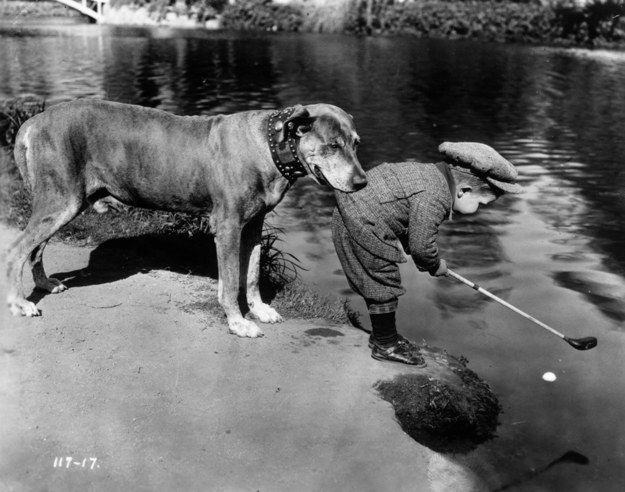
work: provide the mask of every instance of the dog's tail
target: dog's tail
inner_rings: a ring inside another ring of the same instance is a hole
[[[13,148],[16,166],[22,176],[23,180],[28,188],[32,185],[32,176],[29,176],[28,170],[27,155],[29,140],[26,130],[31,124],[30,120],[44,111],[45,107],[45,101],[34,95],[24,95],[17,98],[3,102],[1,107],[0,116],[0,145],[6,147]]]
[[[32,184],[33,180],[29,173],[27,159],[30,140],[31,126],[31,121],[26,121],[20,127],[15,139],[14,148],[14,160],[17,167],[26,187],[30,191],[32,191]]]

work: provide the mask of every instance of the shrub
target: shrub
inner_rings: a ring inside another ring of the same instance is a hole
[[[354,14],[346,28],[349,32],[377,32],[399,34],[410,34],[420,37],[455,39],[465,39],[469,38],[495,41],[522,42],[539,42],[551,39],[553,13],[550,9],[534,4],[525,4],[469,1],[463,2],[418,2],[400,3],[384,0],[370,0],[371,4],[367,10],[366,0],[355,0]]]
[[[455,1],[407,2],[401,3],[391,0],[354,0],[345,27],[346,32],[367,33],[411,34],[420,37],[456,39],[465,38],[504,42],[588,44],[620,42],[624,40],[623,19],[625,0],[595,0],[584,5],[578,5],[572,0],[558,0],[549,6],[533,2]]]
[[[27,119],[41,112],[45,109],[45,100],[32,96],[22,97],[0,101],[0,146],[4,146],[12,149],[14,144],[15,138],[20,127]]]
[[[554,44],[614,44],[625,41],[625,28],[623,22],[625,0],[593,0],[583,5],[575,0],[519,0],[513,1],[473,0],[353,0],[322,2],[294,0],[292,4],[275,4],[270,0],[239,0],[231,6],[224,0],[187,0],[187,6],[199,20],[207,20],[222,11],[222,27],[226,29],[243,30],[334,32],[346,32],[360,34],[407,34],[423,37],[454,39],[476,39],[488,41]],[[146,6],[149,10],[170,11],[175,0],[112,0],[112,5],[133,4]]]
[[[45,103],[43,99],[31,96],[27,96],[18,98],[0,101],[0,220],[24,228],[31,211],[31,205],[30,196],[23,183],[13,160],[12,151],[17,133],[20,127],[27,119],[44,110]]]
[[[222,25],[224,29],[249,30],[284,31],[299,31],[302,25],[303,17],[301,7],[294,5],[279,5],[271,3],[271,0],[241,0],[232,5],[229,5],[224,8],[222,15]]]
[[[625,40],[625,28],[623,24],[623,17],[625,13],[625,0],[595,0],[584,5],[580,5],[571,0],[560,0],[552,6],[555,16],[555,25],[558,30],[558,37],[567,40],[571,40],[579,44],[588,44],[593,45],[599,41],[611,43]]]
[[[12,154],[8,148],[0,146],[0,221],[22,228],[26,225],[28,219],[31,213],[31,204],[30,195],[25,188],[13,161]]]

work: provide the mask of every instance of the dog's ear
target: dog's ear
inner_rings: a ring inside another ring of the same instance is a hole
[[[289,135],[300,137],[311,129],[314,119],[303,105],[296,105],[292,114],[284,123],[283,138],[287,139]]]

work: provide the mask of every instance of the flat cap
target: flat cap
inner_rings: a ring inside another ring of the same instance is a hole
[[[507,160],[491,147],[482,143],[472,142],[444,142],[439,146],[438,150],[446,157],[446,161],[455,165],[467,168],[477,175],[482,177],[494,186],[508,193],[521,193],[524,189],[514,181],[519,177],[516,168]]]

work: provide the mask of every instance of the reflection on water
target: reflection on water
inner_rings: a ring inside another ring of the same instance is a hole
[[[470,358],[472,368],[491,383],[505,407],[498,438],[466,456],[445,457],[446,472],[474,477],[470,491],[486,484],[490,490],[518,482],[517,490],[620,490],[625,478],[625,425],[622,420],[625,371],[622,356],[625,345],[621,323],[625,318],[625,192],[625,57],[624,53],[576,51],[426,40],[305,35],[237,34],[78,25],[0,26],[0,98],[32,93],[46,97],[49,104],[77,97],[98,97],[156,107],[183,114],[208,114],[322,101],[337,104],[353,115],[363,142],[358,155],[367,169],[380,163],[412,159],[429,162],[439,159],[436,148],[444,140],[477,140],[491,145],[518,166],[526,194],[504,197],[473,217],[458,217],[443,226],[439,247],[452,268],[503,298],[574,337],[598,336],[600,346],[587,353],[574,353],[562,342],[471,290],[448,279],[431,279],[407,263],[400,268],[409,293],[400,302],[400,322],[404,333]],[[334,200],[332,192],[304,178],[295,185],[270,220],[287,231],[285,247],[302,261],[306,279],[337,295],[347,295],[347,287],[331,244],[329,225]],[[590,466],[571,469],[571,463],[528,475],[528,471],[570,450],[589,456]],[[548,369],[558,375],[557,383],[545,383],[539,376]]]
[[[587,298],[587,300],[598,307],[602,313],[618,322],[625,322],[625,287],[614,274],[597,271],[562,271],[554,273],[554,279],[558,285],[578,292]]]

